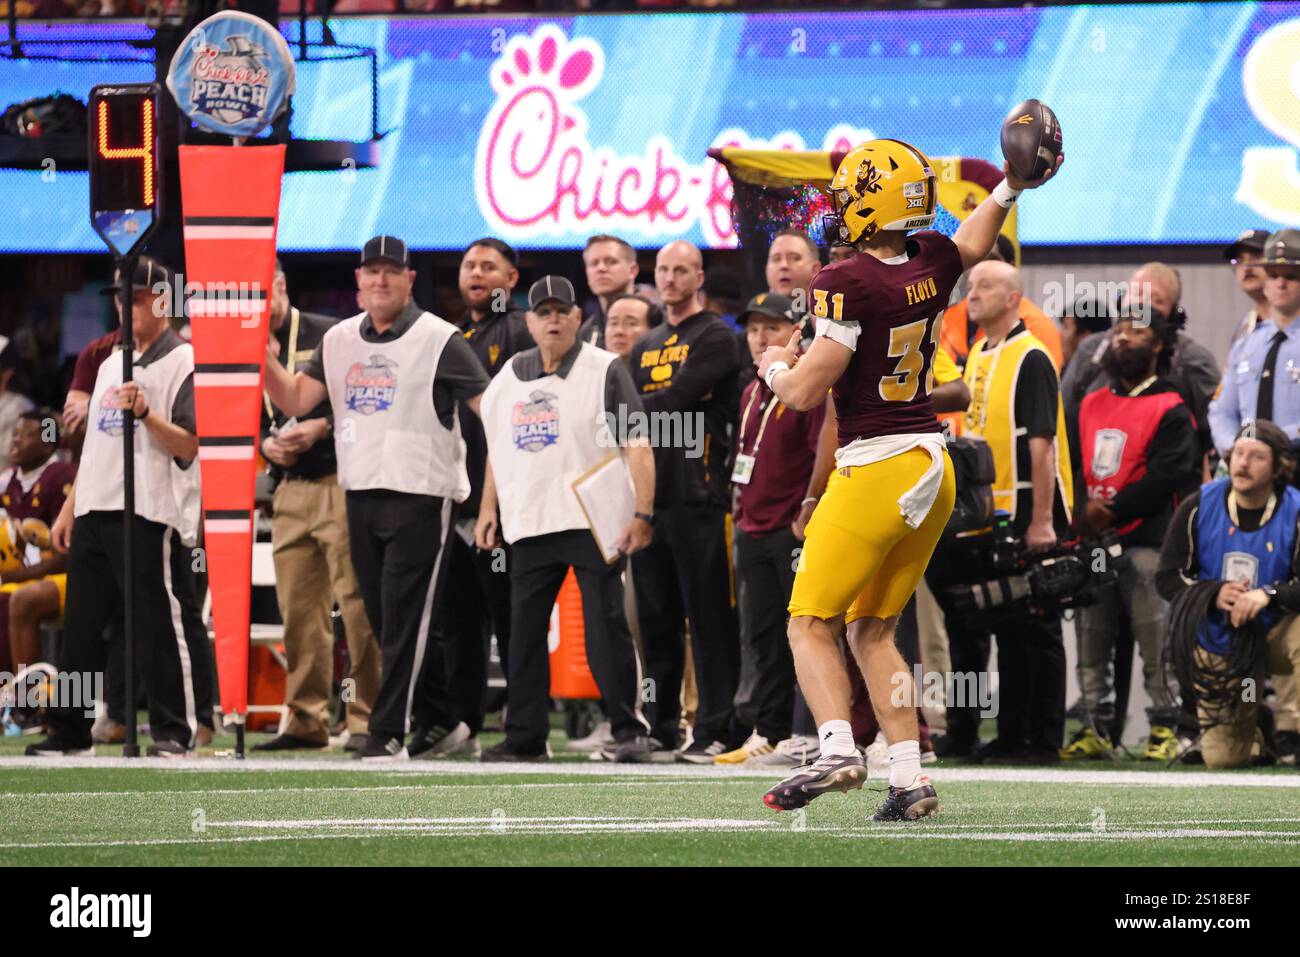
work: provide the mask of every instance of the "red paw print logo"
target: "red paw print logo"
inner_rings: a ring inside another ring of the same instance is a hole
[[[555,120],[558,134],[585,124],[585,116],[569,107],[592,91],[599,82],[603,71],[603,51],[595,41],[585,38],[569,39],[554,25],[543,25],[531,36],[517,35],[510,40],[490,71],[490,81],[500,100],[508,101],[512,115],[542,123]]]

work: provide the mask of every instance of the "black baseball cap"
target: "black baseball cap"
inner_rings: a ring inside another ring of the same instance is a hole
[[[1270,234],[1266,229],[1249,229],[1242,232],[1224,251],[1224,259],[1231,263],[1235,263],[1241,252],[1246,251],[1262,254]]]
[[[409,250],[404,240],[388,235],[379,235],[366,242],[362,251],[360,264],[363,266],[375,260],[382,259],[391,261],[404,268],[410,268]]]
[[[529,308],[534,310],[543,303],[549,301],[557,301],[567,308],[572,308],[576,303],[576,295],[572,283],[564,277],[549,275],[540,279],[530,287],[528,297]]]
[[[1293,228],[1287,228],[1274,233],[1267,238],[1263,251],[1264,256],[1263,265],[1300,265],[1300,230]]]
[[[138,257],[131,278],[133,292],[153,291],[156,284],[162,283],[170,290],[173,280],[173,275],[170,269],[152,257],[143,255]],[[103,288],[100,293],[104,295],[119,294],[122,287],[120,274],[115,272],[113,283]]]
[[[803,317],[794,307],[793,301],[790,297],[775,293],[764,292],[753,297],[742,312],[737,318],[739,324],[744,325],[751,315],[761,315],[797,325]]]

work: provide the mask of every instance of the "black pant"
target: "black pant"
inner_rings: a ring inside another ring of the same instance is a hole
[[[1057,752],[1064,740],[1066,661],[1060,620],[1038,618],[1026,610],[990,624],[986,619],[956,611],[946,589],[953,584],[972,581],[971,554],[959,546],[942,541],[927,570],[927,580],[945,615],[945,625],[949,638],[950,667],[957,678],[957,687],[974,688],[973,676],[987,676],[991,641],[995,634],[998,642],[999,690],[998,740],[1009,749]],[[961,706],[950,703],[947,709],[948,737],[962,748],[978,742],[981,706],[973,693]]]
[[[550,674],[547,636],[552,608],[570,566],[574,569],[581,592],[587,662],[603,698],[614,738],[619,741],[646,733],[647,726],[637,712],[638,693],[636,648],[625,616],[622,577],[623,560],[607,566],[589,531],[575,530],[520,539],[513,544],[511,563],[512,627],[506,720],[507,742],[522,754],[544,751],[549,731],[548,705]]]
[[[403,738],[407,732],[417,678],[426,653],[435,596],[436,574],[452,520],[452,503],[442,498],[383,490],[347,491],[346,499],[350,552],[367,615],[379,642],[382,659],[382,680],[370,717],[368,733],[373,737]]]
[[[670,747],[677,742],[680,713],[680,694],[685,661],[685,622],[689,618],[692,652],[699,698],[694,729],[695,741],[735,743],[738,735],[733,709],[739,670],[739,646],[726,544],[725,511],[705,506],[676,506],[657,510],[652,545],[632,556],[635,588],[649,688],[648,714],[652,735]]]
[[[791,735],[796,686],[794,666],[787,635],[788,605],[794,581],[799,542],[788,526],[766,534],[750,535],[737,527],[734,533],[737,587],[741,597],[740,618],[743,637],[742,645],[753,658],[754,682],[752,693],[745,703],[737,702],[737,719],[743,727],[751,727],[773,744]]]
[[[217,689],[213,646],[203,622],[199,598],[199,577],[192,572],[193,563],[183,559],[173,563],[174,583],[173,592],[178,601],[189,655],[196,715],[199,724],[213,730]],[[124,643],[120,618],[110,623],[108,635],[108,655],[105,674],[105,706],[109,718],[120,724],[125,723]],[[146,702],[144,673],[138,655],[135,661],[135,681],[133,687],[137,707]],[[181,546],[177,550],[193,554],[189,547]]]
[[[1063,744],[1065,713],[1066,660],[1060,620],[1056,618],[1040,618],[1027,614],[1014,621],[996,624],[995,633],[997,637],[1000,681],[1000,707],[997,720],[998,738],[1011,748],[1056,753]]]
[[[509,552],[480,552],[455,533],[451,534],[445,560],[445,581],[439,585],[439,601],[435,608],[434,632],[437,642],[426,655],[413,706],[413,724],[421,729],[439,725],[450,728],[463,721],[475,735],[483,726],[490,638],[495,631],[504,671],[508,668],[506,654],[510,623]]]
[[[189,747],[197,725],[192,648],[208,640],[197,615],[184,614],[184,607],[195,607],[190,550],[182,545],[178,533],[161,524],[136,517],[133,524],[134,650],[148,697],[151,734],[156,741],[170,740]],[[122,512],[92,512],[75,519],[68,563],[68,587],[59,670],[70,673],[104,673],[109,651],[104,631],[123,616],[123,574],[124,516]],[[80,707],[51,708],[48,721],[52,733],[75,746],[89,746],[93,714]]]

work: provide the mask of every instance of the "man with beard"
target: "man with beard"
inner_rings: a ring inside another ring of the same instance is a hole
[[[1210,430],[1207,421],[1207,409],[1218,388],[1221,376],[1217,360],[1207,348],[1191,338],[1185,330],[1186,316],[1180,305],[1182,288],[1178,271],[1164,263],[1152,262],[1141,266],[1132,275],[1128,285],[1128,295],[1122,311],[1145,318],[1151,312],[1159,312],[1168,317],[1173,345],[1169,377],[1190,409],[1197,424],[1202,450],[1207,453],[1211,448]],[[1073,421],[1084,396],[1108,385],[1108,379],[1101,361],[1110,342],[1108,332],[1098,332],[1080,341],[1071,360],[1061,375],[1061,390],[1067,416]]]
[[[1085,710],[1085,723],[1060,755],[1066,760],[1108,757],[1122,728],[1123,715],[1117,715],[1111,672],[1117,633],[1129,628],[1141,653],[1145,686],[1152,703],[1147,710],[1151,730],[1142,758],[1166,761],[1176,754],[1178,706],[1168,686],[1164,655],[1169,607],[1154,588],[1160,547],[1178,501],[1195,490],[1199,480],[1199,444],[1192,415],[1167,375],[1172,349],[1167,318],[1154,312],[1148,325],[1124,316],[1114,326],[1102,361],[1111,381],[1110,388],[1089,393],[1082,402],[1079,419],[1080,447],[1087,497],[1081,524],[1092,531],[1115,530],[1123,550],[1115,562],[1117,577],[1115,589],[1102,591],[1099,603],[1077,611],[1078,674]]]

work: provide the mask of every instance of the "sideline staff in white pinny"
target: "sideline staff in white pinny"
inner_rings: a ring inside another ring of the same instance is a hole
[[[58,664],[62,673],[88,674],[104,672],[109,648],[103,637],[107,624],[123,615],[124,477],[125,410],[131,407],[134,417],[134,479],[133,566],[135,626],[134,655],[145,682],[153,743],[146,752],[151,757],[184,757],[194,745],[198,722],[195,671],[210,683],[212,674],[198,655],[207,655],[207,637],[196,612],[191,549],[183,543],[197,533],[197,439],[194,407],[192,346],[170,328],[167,304],[172,301],[172,275],[165,266],[148,256],[140,256],[132,275],[133,381],[123,382],[122,356],[116,348],[100,365],[88,407],[87,429],[77,481],[51,531],[55,548],[70,552],[63,644]],[[50,708],[47,721],[50,738],[26,750],[40,756],[92,754],[91,713],[80,707]]]
[[[638,661],[625,613],[621,574],[627,556],[650,543],[653,523],[654,459],[649,444],[612,435],[610,423],[637,422],[644,410],[626,366],[617,355],[576,339],[582,319],[570,281],[549,275],[530,287],[527,323],[537,347],[516,355],[493,379],[482,399],[482,416],[488,443],[488,461],[476,534],[479,549],[496,545],[498,501],[501,533],[511,546],[511,628],[505,741],[483,753],[483,761],[536,761],[548,758],[548,628],[553,605],[570,566],[574,569],[581,590],[587,661],[606,705],[616,746],[608,757],[621,761],[649,760],[648,727],[637,706]],[[635,513],[616,542],[620,557],[607,565],[571,485],[610,457],[620,445],[635,488]]]
[[[410,299],[414,277],[406,244],[393,236],[377,236],[366,243],[356,277],[363,313],[331,326],[313,356],[293,376],[268,352],[265,385],[272,402],[289,415],[303,415],[328,397],[334,412],[334,432],[339,484],[345,491],[351,557],[368,616],[380,643],[382,658],[381,686],[370,717],[367,745],[355,755],[363,760],[404,759],[413,691],[425,654],[442,550],[452,525],[454,504],[464,501],[469,492],[464,445],[456,418],[456,401],[464,400],[477,415],[479,398],[490,380],[456,326],[420,308]]]

